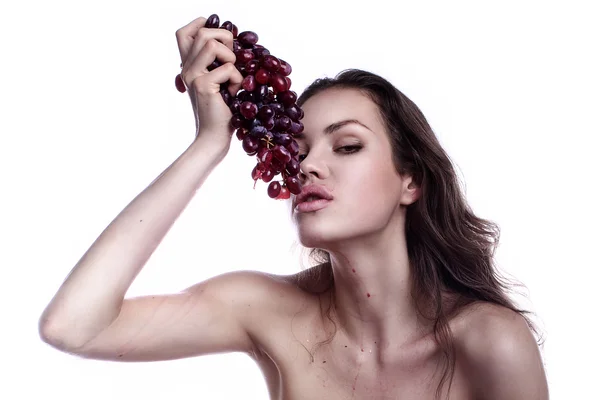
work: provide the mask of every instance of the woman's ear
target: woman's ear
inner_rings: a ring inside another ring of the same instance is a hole
[[[421,194],[421,190],[419,186],[414,182],[412,176],[407,176],[403,181],[403,185],[400,202],[401,205],[407,206],[415,202],[420,198]]]

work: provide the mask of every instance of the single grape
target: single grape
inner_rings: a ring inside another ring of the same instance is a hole
[[[298,106],[294,104],[295,105],[290,106],[285,109],[285,114],[295,122],[298,122],[301,114]]]
[[[276,145],[273,149],[272,151],[274,159],[275,158],[276,158],[284,164],[288,163],[292,158],[291,154],[290,153],[285,147],[280,145]]]
[[[285,185],[289,190],[292,193],[296,195],[300,193],[302,189],[302,186],[300,181],[297,177],[293,176],[292,176],[285,178]]]
[[[248,75],[243,79],[242,84],[243,89],[250,92],[255,90],[256,88],[256,84],[255,77],[252,75]]]
[[[257,60],[253,59],[246,64],[245,69],[246,73],[250,75],[254,75],[259,68],[259,63]]]
[[[236,132],[236,137],[241,141],[248,135],[248,131],[244,129],[237,129]]]
[[[269,184],[267,192],[268,192],[269,197],[274,198],[276,198],[281,192],[281,185],[278,181],[274,181]]]
[[[259,162],[265,165],[269,166],[271,163],[273,155],[272,156],[272,151],[266,148],[262,148],[258,153],[257,158]]]
[[[178,74],[175,79],[175,83],[177,90],[181,92],[181,93],[185,93],[186,91],[186,89],[180,74]]]
[[[261,138],[265,136],[267,132],[267,129],[263,126],[262,126],[258,125],[260,126],[256,126],[250,131],[250,135],[255,137],[257,138]]]
[[[286,116],[282,116],[282,117],[276,119],[276,121],[275,128],[283,132],[287,131],[291,126],[291,122],[292,122],[290,118]]]
[[[282,133],[280,134],[274,135],[274,141],[275,143],[283,146],[286,147],[291,143],[293,139],[291,135],[286,133]]]
[[[294,158],[293,158],[286,164],[285,169],[288,174],[288,175],[293,176],[297,175],[300,171],[300,163]]]
[[[213,15],[209,16],[205,24],[205,27],[208,28],[218,28],[219,26],[219,18],[217,14],[211,14]]]
[[[261,84],[265,84],[269,83],[270,75],[270,74],[266,69],[260,68],[255,74],[255,80]]]
[[[254,45],[258,42],[258,36],[255,32],[249,31],[246,31],[239,33],[237,38],[241,45],[246,47],[246,46],[250,47]]]
[[[290,198],[290,191],[284,186],[282,186],[280,192],[280,194],[275,198],[278,200],[285,200]]]
[[[238,35],[238,27],[234,24],[232,24],[232,32],[234,39],[237,39]]]
[[[295,103],[297,99],[297,95],[294,91],[286,90],[288,91],[279,92],[277,95],[277,100],[281,102],[285,107],[289,107],[295,104]]]
[[[290,129],[290,132],[294,135],[303,132],[304,128],[304,126],[302,122],[298,122],[292,121]]]
[[[255,155],[258,150],[258,139],[252,136],[249,135],[245,137],[244,138],[242,142],[243,149],[250,155]]]
[[[294,157],[299,154],[299,147],[298,143],[294,140],[286,147],[291,155]]]
[[[272,74],[269,80],[269,84],[272,86],[275,93],[281,92],[285,91],[289,89],[287,85],[287,83],[283,76],[280,75],[276,73]]]
[[[284,78],[287,84],[287,87],[288,89],[291,88],[292,83],[291,79],[287,76],[284,77]]]
[[[253,49],[254,54],[257,59],[262,59],[260,58],[264,56],[270,54],[270,52],[267,48],[261,47],[257,47]]]
[[[244,119],[242,115],[235,113],[231,118],[230,123],[232,127],[237,129],[242,127],[244,122]]]
[[[260,168],[260,164],[256,163],[258,164],[253,168],[251,175],[253,180],[255,181],[261,178],[262,172]]]
[[[283,114],[285,109],[283,105],[279,103],[273,103],[269,105],[272,107],[276,117],[280,115]]]
[[[258,117],[263,123],[263,124],[271,118],[273,117],[274,113],[272,109],[272,108],[267,105],[263,105],[259,110],[258,113]]]
[[[231,32],[233,31],[233,26],[232,22],[228,21],[226,21],[221,25],[221,29],[223,29],[227,30]]]
[[[275,119],[272,117],[271,116],[264,124],[265,128],[270,131],[275,127]]]
[[[235,98],[231,101],[231,102],[229,106],[231,112],[234,114],[239,112],[239,107],[240,109],[241,102],[239,99]]]
[[[271,72],[275,73],[279,70],[281,65],[279,59],[276,57],[272,55],[264,55],[262,64],[264,68]]]
[[[281,59],[279,59],[280,65],[281,67],[279,71],[277,72],[284,76],[288,76],[291,74],[292,70],[292,68],[290,64]]]
[[[254,59],[254,55],[251,49],[241,49],[236,52],[233,53],[236,55],[236,64],[244,65],[248,63],[250,61]]]
[[[248,120],[253,120],[256,115],[258,111],[258,110],[257,106],[253,103],[249,101],[244,101],[240,106],[240,113]]]
[[[262,173],[261,179],[265,182],[270,182],[273,178],[275,176],[275,172],[272,169],[268,168]]]
[[[269,90],[267,85],[258,85],[258,83],[254,92],[258,99],[263,100],[268,96]]]

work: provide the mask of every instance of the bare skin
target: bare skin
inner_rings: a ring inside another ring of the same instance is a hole
[[[432,325],[418,314],[409,294],[411,276],[403,227],[406,207],[418,199],[420,193],[409,176],[399,176],[393,168],[389,141],[374,104],[362,94],[349,90],[329,90],[308,100],[305,106],[305,137],[300,141],[303,183],[322,185],[335,197],[327,208],[311,213],[292,213],[302,245],[326,249],[332,257],[333,289],[306,272],[286,277],[244,270],[220,275],[175,294],[124,298],[125,293],[158,244],[211,171],[227,154],[232,133],[227,122],[231,115],[218,93],[220,83],[229,81],[232,94],[240,88],[241,77],[233,66],[232,37],[225,30],[205,30],[203,17],[178,30],[177,37],[184,67],[183,72],[197,120],[197,138],[183,154],[114,219],[74,268],[40,318],[40,337],[59,350],[87,358],[120,361],[157,361],[228,352],[242,352],[253,358],[264,373],[272,399],[432,399],[441,377],[441,354],[432,334]],[[456,365],[449,399],[484,399],[488,400],[547,399],[547,386],[537,346],[523,319],[511,311],[490,304],[474,303],[451,315],[450,325],[456,348]],[[361,123],[347,124],[326,135],[328,125],[355,118]],[[216,58],[227,64],[209,73],[206,68]],[[447,292],[445,305],[450,313],[456,297]],[[359,146],[360,150],[352,151],[346,146]]]
[[[320,296],[308,294],[297,287],[299,277],[291,277],[282,282],[284,296],[289,302],[290,310],[299,309],[294,314],[290,313],[270,324],[271,329],[264,333],[264,338],[254,357],[265,376],[272,399],[313,399],[317,398],[344,399],[433,399],[441,375],[435,371],[441,356],[431,335],[416,336],[408,341],[390,340],[386,342],[364,342],[360,345],[354,344],[334,312],[332,318],[338,325],[337,332],[330,320],[322,316],[322,308],[327,309],[329,305],[329,291]],[[457,367],[449,399],[475,399],[463,368]],[[460,329],[459,318],[452,323],[455,329]],[[328,342],[320,346],[314,346],[324,341]]]

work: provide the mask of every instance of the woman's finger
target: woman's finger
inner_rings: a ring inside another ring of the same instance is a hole
[[[187,26],[181,29],[187,29],[178,34],[178,43],[180,47],[180,54],[182,59],[182,63],[185,64],[187,60],[191,59],[191,60],[195,59],[197,55],[208,41],[212,39],[216,40],[222,43],[231,50],[233,49],[233,34],[226,29],[216,28],[207,28],[203,25],[194,32],[191,29],[198,25],[193,25],[188,31]]]
[[[181,28],[176,31],[176,37],[181,58],[182,64],[186,60],[189,52],[194,42],[195,38],[198,34],[199,29],[205,26],[206,18],[200,17]]]
[[[208,42],[212,40],[222,43],[226,49],[227,48],[233,55],[233,34],[225,29],[215,28],[206,28],[204,27],[199,29],[198,35],[195,39],[188,55],[188,60],[193,60]]]
[[[209,39],[197,55],[195,59],[191,60],[189,58],[183,69],[193,75],[198,75],[208,73],[208,68],[216,59],[222,64],[230,62],[231,63],[236,63],[236,55],[228,48],[225,45],[214,39]]]

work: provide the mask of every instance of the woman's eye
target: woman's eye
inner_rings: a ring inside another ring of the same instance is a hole
[[[344,154],[350,154],[355,153],[362,149],[362,146],[358,145],[349,145],[347,146],[343,146],[336,149],[336,152],[340,152]],[[307,156],[307,154],[299,154],[298,156],[299,162],[302,162]]]
[[[346,154],[349,154],[357,152],[362,148],[362,146],[356,145],[347,145],[349,146],[344,146],[337,149],[339,150],[343,150],[342,152]]]

